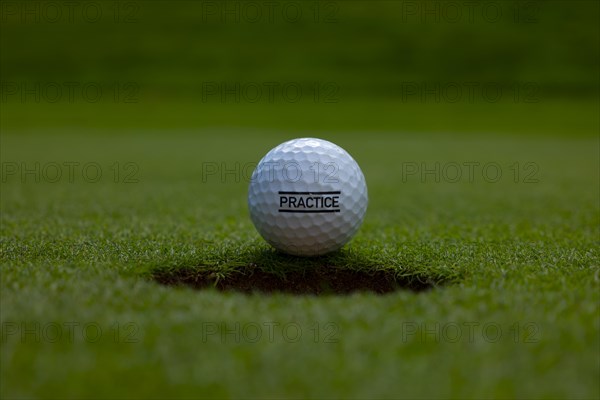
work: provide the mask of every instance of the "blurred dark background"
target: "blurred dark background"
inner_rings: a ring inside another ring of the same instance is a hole
[[[2,127],[9,130],[50,127],[170,128],[239,127],[287,129],[347,129],[404,131],[551,132],[596,134],[599,89],[600,3],[596,1],[346,1],[324,2],[166,1],[83,2],[5,1],[1,5],[0,68],[2,83]]]

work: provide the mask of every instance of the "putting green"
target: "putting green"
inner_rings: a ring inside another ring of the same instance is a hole
[[[3,134],[2,141],[3,168],[16,162],[17,173],[4,171],[2,187],[2,393],[3,397],[60,396],[93,397],[171,396],[232,397],[294,396],[303,397],[597,397],[599,337],[598,168],[597,138],[537,137],[384,133],[372,134],[337,132],[323,137],[343,145],[361,165],[369,186],[370,204],[364,224],[355,239],[340,252],[324,259],[300,260],[276,255],[257,235],[247,215],[244,165],[257,161],[265,151],[294,134],[206,130],[147,134],[103,132]],[[402,285],[384,296],[362,291],[347,295],[248,294],[163,286],[151,279],[156,270],[216,271],[220,277],[254,271],[285,277],[326,265],[348,271],[395,271]],[[205,174],[207,162],[237,173]],[[411,281],[431,286],[426,292],[411,291]]]

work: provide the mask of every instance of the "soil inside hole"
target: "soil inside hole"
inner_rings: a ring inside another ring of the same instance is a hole
[[[414,276],[408,277],[397,277],[394,271],[379,270],[366,272],[328,266],[323,266],[297,271],[287,271],[284,277],[252,267],[243,268],[232,271],[221,277],[215,272],[200,268],[184,268],[157,270],[152,277],[161,284],[176,286],[184,285],[199,289],[213,287],[222,291],[236,291],[245,293],[260,292],[265,293],[280,292],[300,295],[305,294],[312,294],[316,295],[327,294],[340,295],[356,292],[373,292],[379,294],[384,294],[399,290],[423,291],[432,288],[435,284]]]

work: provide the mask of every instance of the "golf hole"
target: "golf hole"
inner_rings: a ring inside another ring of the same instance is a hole
[[[296,295],[346,295],[357,292],[369,292],[377,294],[385,294],[400,290],[407,290],[419,292],[433,288],[435,284],[425,279],[413,276],[407,277],[398,276],[396,272],[392,270],[360,271],[330,266],[321,266],[308,268],[301,270],[286,271],[284,275],[265,271],[251,265],[222,274],[203,267],[191,267],[160,269],[153,272],[153,279],[162,284],[172,286],[186,286],[201,290],[205,289],[214,288],[220,291],[229,291],[247,293],[284,293]]]

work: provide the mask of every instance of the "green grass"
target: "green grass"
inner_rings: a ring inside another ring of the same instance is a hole
[[[359,398],[442,397],[597,398],[600,348],[598,139],[592,136],[452,135],[341,130],[317,135],[342,145],[359,161],[369,185],[370,203],[365,222],[355,239],[339,253],[324,259],[290,261],[271,252],[252,227],[246,207],[247,182],[232,176],[202,178],[202,162],[248,163],[257,161],[272,146],[289,138],[310,134],[305,131],[285,132],[246,130],[165,130],[161,124],[152,133],[77,130],[16,132],[3,129],[1,155],[5,163],[97,162],[104,174],[98,183],[87,183],[77,173],[72,184],[65,175],[59,183],[23,181],[17,176],[3,176],[1,206],[2,397],[91,397],[95,398],[170,397],[355,397]],[[386,268],[435,283],[433,290],[417,293],[405,289],[385,296],[364,293],[342,296],[245,295],[160,286],[149,278],[155,270],[196,267],[232,271],[256,263],[259,268],[279,273],[318,265],[321,260],[338,267],[364,270]],[[497,183],[486,182],[481,175],[455,183],[402,176],[403,162],[430,163],[498,162],[504,175]],[[116,180],[110,167],[116,162],[137,164],[136,183],[123,183],[123,173]],[[82,327],[88,324],[102,328],[98,341],[82,337]],[[524,165],[529,161],[538,166],[534,182],[524,183]],[[62,327],[63,336],[52,342],[52,322]],[[71,341],[63,324],[78,323]],[[32,333],[21,335],[24,327],[39,332],[39,341]],[[521,172],[515,183],[514,164],[518,161]],[[255,326],[261,327],[262,336],[254,342]],[[240,338],[226,332],[240,326]],[[269,337],[268,323],[275,323],[273,337]],[[298,327],[303,333],[297,341],[293,340]]]
[[[2,173],[0,196],[0,398],[600,398],[600,181],[598,97],[600,52],[598,1],[489,2],[503,13],[500,21],[492,22],[482,14],[485,5],[467,2],[327,1],[315,16],[315,1],[300,2],[304,18],[296,22],[282,20],[280,2],[274,23],[207,19],[204,8],[219,2],[154,1],[98,2],[103,18],[96,22],[85,21],[80,3],[69,21],[71,5],[55,2],[64,19],[36,18],[37,2],[4,2],[0,28],[0,150]],[[216,163],[245,172],[276,144],[299,136],[317,136],[339,143],[359,161],[368,182],[370,202],[364,224],[354,239],[338,253],[315,259],[299,259],[274,253],[256,233],[246,209],[247,182],[236,174],[203,176],[203,163]],[[362,292],[346,296],[239,293],[159,285],[153,278],[159,273],[214,274],[221,279],[260,271],[291,280],[299,273],[330,267],[372,274],[393,273],[404,288],[383,296]],[[298,103],[287,102],[278,88],[273,102],[265,92],[259,101],[205,98],[204,85],[272,85],[298,84],[304,90]],[[461,165],[458,182],[406,174],[408,168],[433,166]],[[55,165],[63,166],[59,182],[11,173],[11,168],[36,168],[51,174]],[[83,164],[102,169],[99,182],[87,182],[81,174]],[[497,182],[490,182],[480,168],[491,162],[503,171]],[[87,84],[99,85],[103,93],[98,103],[85,96]],[[479,163],[472,180],[464,163]],[[331,5],[336,9],[334,21],[324,21]],[[455,85],[463,91],[456,103],[451,99]],[[464,18],[449,21],[457,5]],[[72,179],[64,163],[77,163]],[[498,102],[490,102],[495,89],[502,89]],[[422,14],[406,13],[413,6],[422,7]],[[124,19],[134,7],[134,21]],[[56,85],[62,91],[54,103]],[[430,290],[412,291],[421,284]]]
[[[507,90],[501,102],[494,103],[461,101],[456,103],[438,102],[429,98],[424,101],[383,97],[357,98],[340,93],[336,103],[314,102],[310,99],[297,103],[276,102],[236,103],[229,99],[225,104],[218,101],[202,102],[200,98],[182,96],[160,101],[142,87],[136,103],[115,103],[108,101],[97,103],[76,102],[72,104],[65,101],[53,104],[29,102],[23,104],[13,99],[2,104],[3,114],[0,125],[5,132],[74,131],[85,129],[86,133],[115,131],[119,133],[135,131],[145,134],[149,131],[202,129],[206,132],[212,130],[246,130],[250,127],[261,127],[251,133],[262,135],[265,130],[290,132],[290,125],[298,132],[305,131],[311,134],[327,135],[331,132],[364,131],[369,132],[432,132],[460,134],[468,133],[504,135],[507,131],[515,135],[561,136],[567,133],[572,136],[592,136],[598,130],[598,116],[596,111],[600,105],[597,98],[557,98],[541,96],[537,103],[513,102]]]

